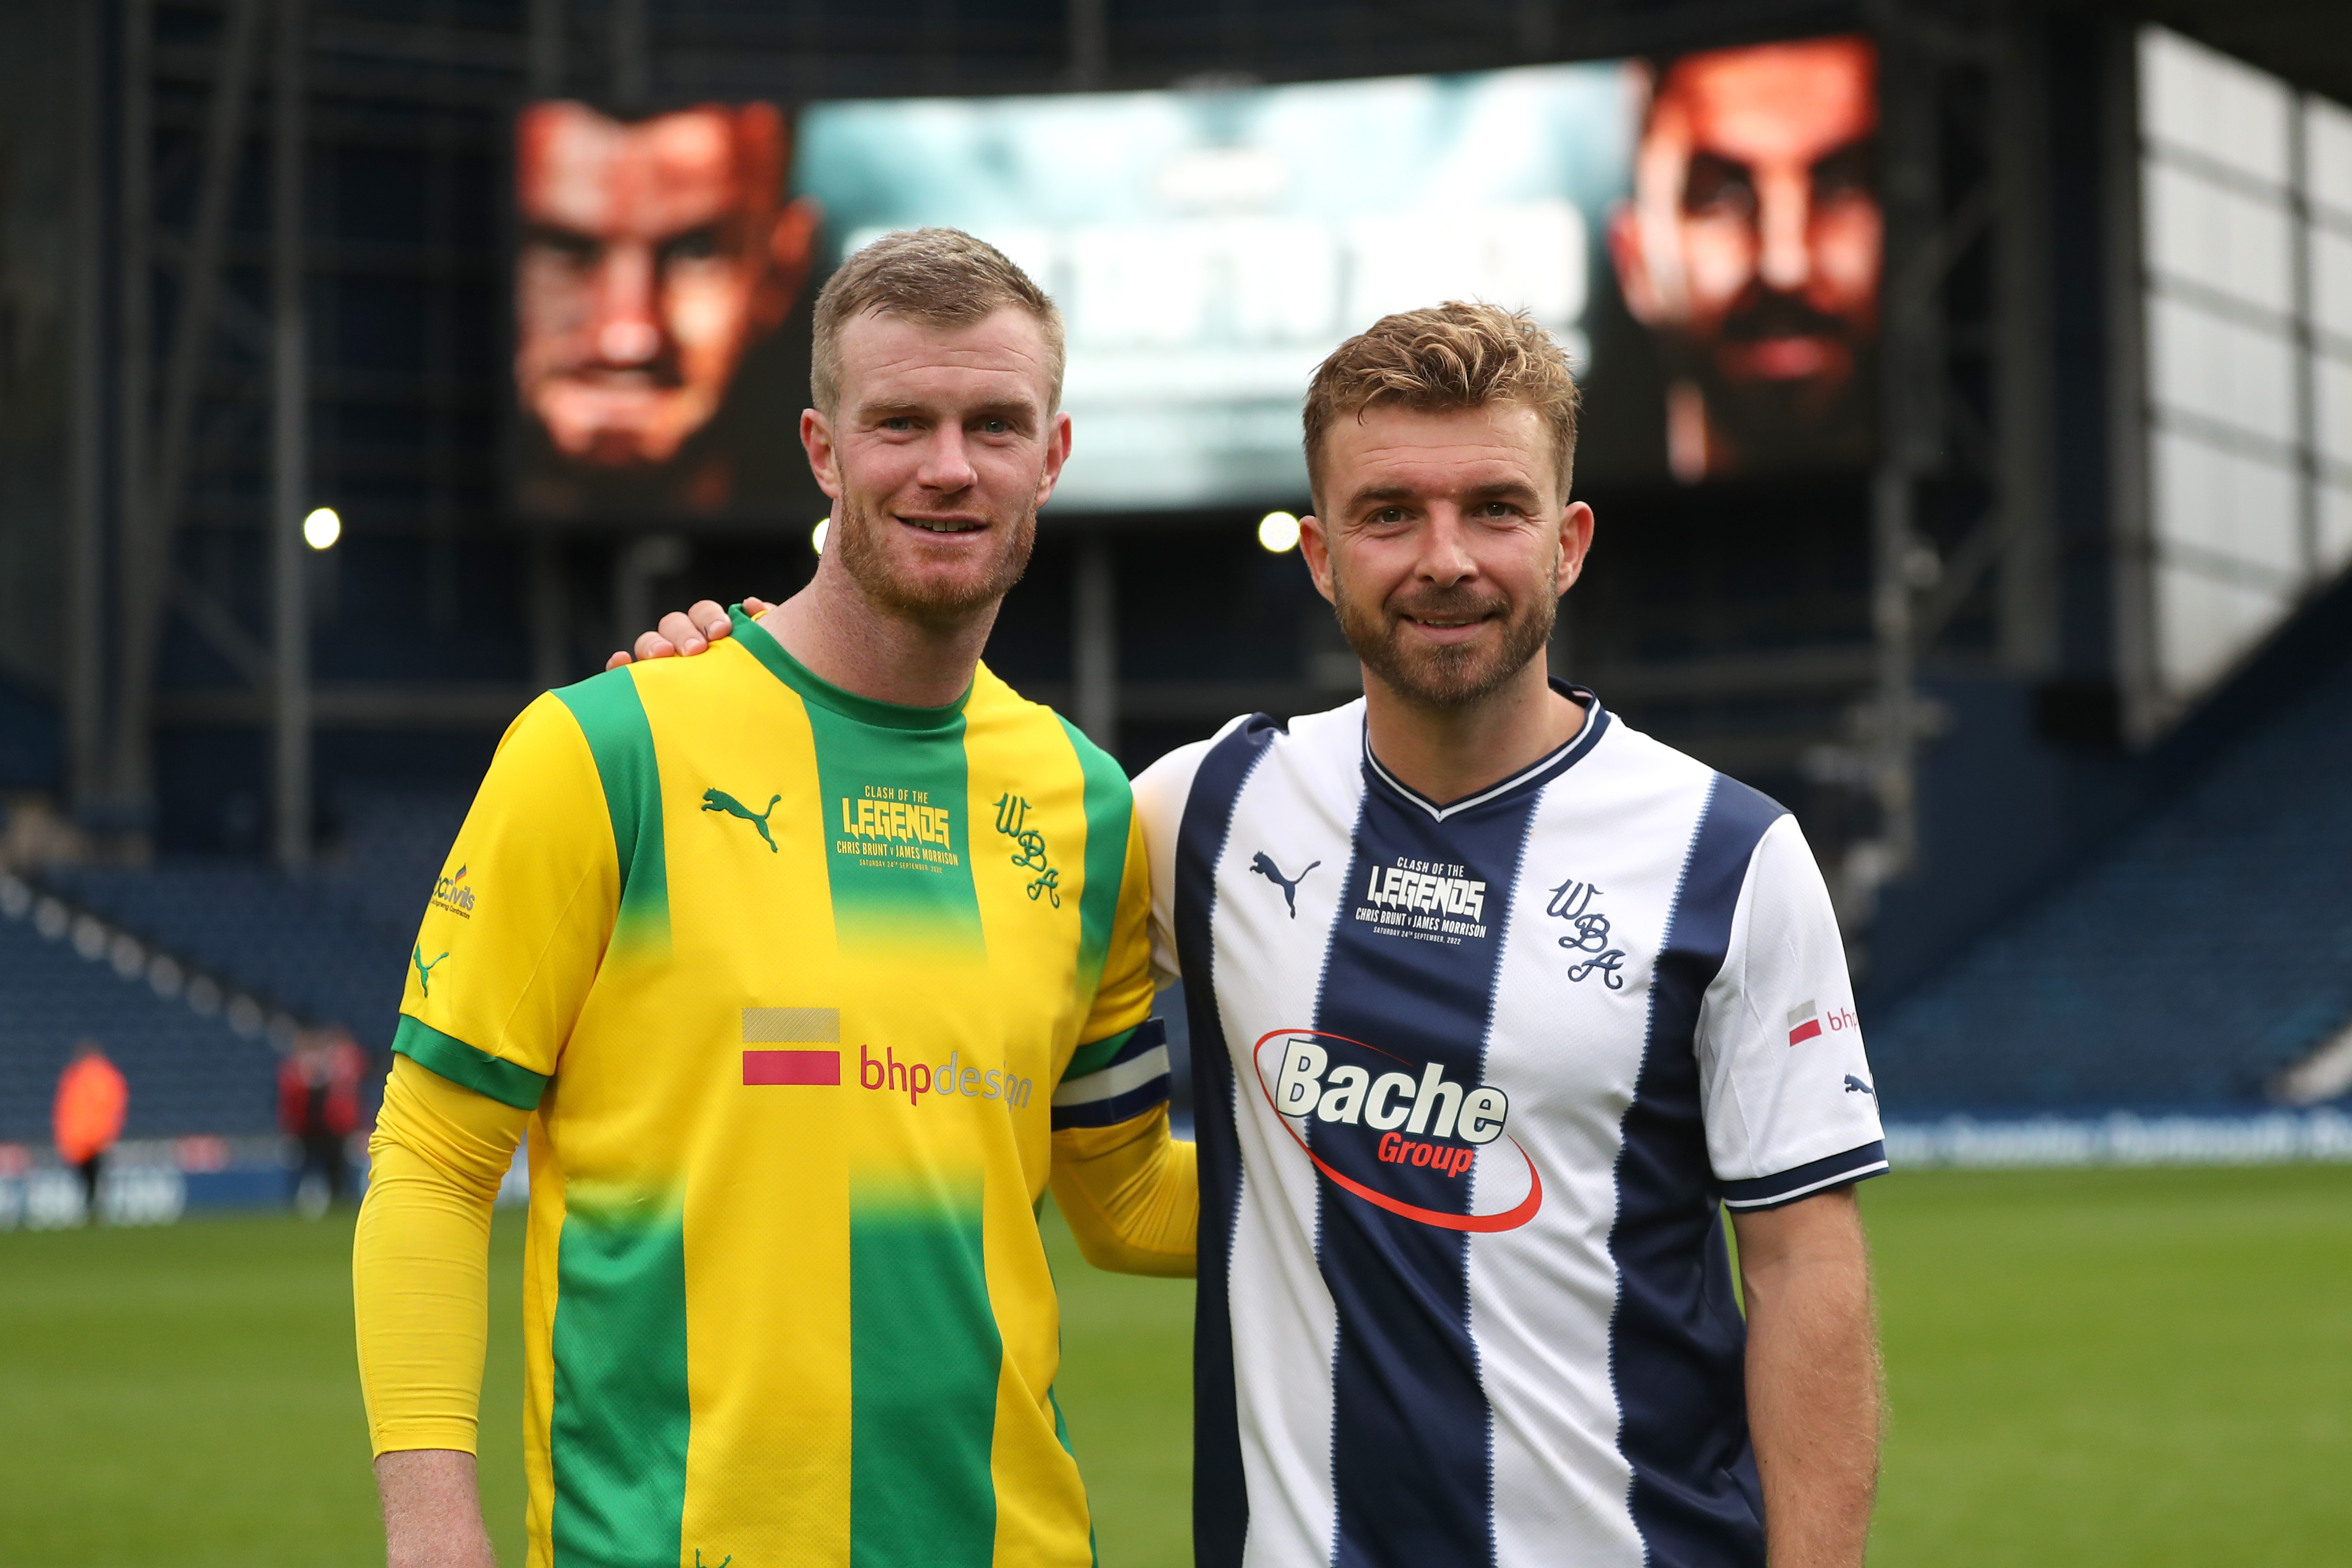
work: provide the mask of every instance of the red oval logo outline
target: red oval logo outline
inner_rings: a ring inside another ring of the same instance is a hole
[[[1541,1205],[1543,1194],[1539,1172],[1514,1136],[1509,1139],[1526,1164],[1531,1180],[1528,1194],[1511,1209],[1489,1215],[1465,1215],[1427,1209],[1384,1194],[1340,1173],[1316,1153],[1278,1109],[1264,1081],[1261,1055],[1264,1045],[1279,1035],[1338,1040],[1409,1066],[1413,1064],[1380,1047],[1331,1032],[1300,1028],[1277,1028],[1261,1036],[1253,1047],[1253,1068],[1263,1096],[1279,1122],[1318,1172],[1340,1188],[1401,1217],[1440,1228],[1474,1233],[1494,1233],[1517,1228],[1530,1221]]]

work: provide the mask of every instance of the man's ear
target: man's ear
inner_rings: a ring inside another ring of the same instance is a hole
[[[800,434],[814,476],[821,489],[830,498],[839,500],[842,490],[830,419],[814,408],[804,408],[801,419]]]
[[[1072,419],[1066,412],[1056,411],[1050,423],[1045,444],[1045,461],[1034,505],[1041,509],[1051,497],[1072,449]]]
[[[1565,509],[1560,526],[1560,548],[1556,573],[1556,594],[1564,595],[1579,578],[1591,545],[1596,520],[1591,507],[1583,501],[1573,501]]]
[[[1300,548],[1318,592],[1328,601],[1336,603],[1328,534],[1318,517],[1311,513],[1299,518]]]

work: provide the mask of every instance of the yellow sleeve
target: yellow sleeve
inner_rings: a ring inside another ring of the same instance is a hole
[[[1120,861],[1120,881],[1101,974],[1087,1017],[1078,1035],[1083,1058],[1087,1047],[1143,1024],[1150,1015],[1155,992],[1150,934],[1151,886],[1142,823],[1129,796],[1124,852]],[[1079,1069],[1075,1062],[1064,1079]]]
[[[373,1452],[432,1448],[475,1452],[488,1318],[488,1253],[493,1201],[522,1133],[528,1113],[447,1080],[410,1060],[395,1059],[373,1136],[369,1186],[357,1225],[353,1253],[354,1309],[361,1376]]]
[[[597,728],[598,709],[625,700],[643,723],[633,685],[599,687],[607,677],[538,699],[509,728],[436,883],[413,950],[393,1049],[447,1079],[512,1107],[529,1110],[540,1099],[623,915],[625,837],[637,826],[626,811],[609,808]]]
[[[1199,1203],[1195,1146],[1172,1138],[1169,1120],[1170,1061],[1161,1021],[1149,1017],[1154,994],[1150,942],[1150,883],[1140,819],[1130,812],[1121,882],[1102,978],[1078,1047],[1057,1085],[1052,1102],[1054,1156],[1051,1187],[1086,1257],[1097,1267],[1122,1272],[1190,1278],[1194,1273]]]
[[[1190,1279],[1195,1274],[1199,1203],[1196,1144],[1173,1139],[1164,1101],[1142,1115],[1108,1128],[1067,1128],[1055,1132],[1051,1189],[1086,1258],[1097,1268],[1121,1272]]]

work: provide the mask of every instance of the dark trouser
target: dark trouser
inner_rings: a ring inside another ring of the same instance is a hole
[[[82,1180],[85,1194],[87,1217],[94,1223],[99,1214],[99,1190],[105,1154],[100,1152],[81,1162],[75,1167]]]
[[[295,1178],[296,1188],[315,1171],[323,1176],[331,1203],[341,1203],[345,1197],[349,1173],[344,1152],[344,1140],[339,1135],[327,1132],[307,1132],[301,1138],[302,1161]]]

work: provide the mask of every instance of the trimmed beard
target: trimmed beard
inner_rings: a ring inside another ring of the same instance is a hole
[[[1558,598],[1542,595],[1507,616],[1499,646],[1489,658],[1472,647],[1432,647],[1408,651],[1402,643],[1399,617],[1408,612],[1423,618],[1476,615],[1509,604],[1502,595],[1481,595],[1453,588],[1396,598],[1387,605],[1368,608],[1350,600],[1335,562],[1333,566],[1334,608],[1342,635],[1365,667],[1405,700],[1433,710],[1474,707],[1507,684],[1547,647],[1557,617]]]
[[[950,620],[999,603],[1024,576],[1034,549],[1038,514],[1034,507],[1013,526],[1007,544],[982,577],[969,586],[907,579],[898,572],[893,557],[877,541],[882,521],[860,503],[845,495],[838,539],[827,542],[840,552],[843,566],[868,601],[887,613],[927,623]]]

